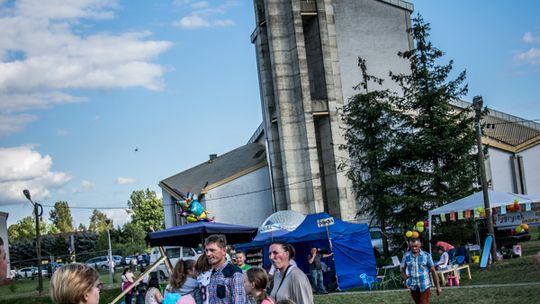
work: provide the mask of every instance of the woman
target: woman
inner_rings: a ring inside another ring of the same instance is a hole
[[[50,282],[50,296],[53,302],[59,304],[99,304],[100,292],[103,286],[98,273],[95,269],[83,264],[74,263],[62,266],[55,271]]]
[[[157,278],[152,278],[149,280],[148,287],[145,297],[145,304],[158,304],[162,303],[163,299],[163,297],[159,289],[159,282]]]
[[[246,291],[246,294],[253,298],[256,304],[274,304],[273,299],[267,295],[266,290],[268,283],[268,276],[265,270],[261,268],[257,267],[252,267],[246,270],[244,277],[244,287]]]
[[[122,290],[128,289],[133,283],[135,281],[135,277],[132,271],[129,267],[125,267],[122,276]],[[133,289],[131,289],[125,296],[125,302],[126,304],[130,304],[132,303]]]
[[[175,266],[168,285],[165,290],[165,297],[168,297],[168,293],[174,293],[180,295],[180,300],[175,303],[179,304],[193,304],[202,302],[202,298],[198,283],[196,279],[198,274],[195,267],[196,263],[192,260],[179,260]]]
[[[293,246],[279,241],[274,241],[271,245],[269,251],[270,260],[277,270],[274,276],[274,286],[271,292],[271,296],[278,301],[287,299],[291,300],[298,304],[312,304],[313,300],[312,289],[309,281],[306,275],[297,267],[290,265],[290,260],[294,258],[295,251]]]
[[[442,247],[438,247],[438,253],[440,254],[440,258],[438,262],[435,264],[435,268],[438,270],[447,268],[449,264],[449,255]]]

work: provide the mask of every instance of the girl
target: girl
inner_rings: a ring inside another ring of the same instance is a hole
[[[145,304],[158,304],[162,303],[163,299],[163,297],[159,289],[159,282],[157,278],[151,278],[149,281],[148,285],[148,289],[145,296]]]
[[[265,270],[261,268],[257,267],[252,267],[246,271],[244,278],[244,287],[248,295],[254,298],[256,304],[273,304],[275,303],[273,299],[266,294],[266,289],[268,282],[268,277]]]
[[[129,267],[125,267],[122,276],[122,290],[124,290],[131,286],[135,280],[135,277],[133,273]],[[131,289],[125,296],[125,302],[126,304],[130,304],[132,303],[133,289]]]
[[[205,253],[203,253],[198,259],[195,266],[198,273],[197,281],[199,285],[201,297],[202,302],[197,302],[197,304],[209,304],[208,295],[208,287],[210,282],[210,278],[212,273],[211,268]]]
[[[179,260],[176,265],[171,275],[169,283],[166,288],[165,293],[178,293],[181,297],[175,304],[190,304],[201,303],[202,299],[198,283],[196,279],[197,277],[197,272],[195,268],[195,261],[191,260]]]

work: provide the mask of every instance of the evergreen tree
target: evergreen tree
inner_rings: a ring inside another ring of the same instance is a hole
[[[403,113],[409,113],[405,126],[407,130],[398,140],[397,144],[401,147],[399,157],[401,164],[400,172],[402,176],[402,196],[399,208],[399,217],[405,227],[417,220],[424,219],[428,210],[471,193],[477,174],[477,162],[472,152],[475,146],[475,137],[471,109],[458,110],[450,103],[467,94],[467,86],[464,82],[466,77],[465,71],[459,73],[453,81],[448,79],[453,67],[453,60],[444,65],[437,64],[444,53],[433,46],[429,39],[430,26],[418,15],[413,21],[413,26],[409,31],[415,43],[415,49],[397,54],[410,62],[411,74],[389,74],[401,87],[403,94],[398,100],[397,104]]]
[[[71,213],[71,211],[69,207],[68,202],[64,201],[59,201],[54,204],[54,209],[49,212],[49,218],[52,223],[57,229],[57,231],[64,233],[73,231],[73,219]]]
[[[347,176],[351,179],[356,196],[360,204],[359,212],[376,219],[383,233],[383,248],[385,256],[389,255],[386,227],[393,219],[393,210],[399,198],[396,192],[396,160],[393,156],[398,148],[394,143],[401,132],[403,120],[402,113],[394,109],[392,102],[396,95],[387,90],[368,90],[368,83],[373,82],[380,85],[383,80],[367,74],[367,70],[365,60],[359,58],[358,64],[362,72],[363,80],[356,88],[363,90],[358,94],[352,96],[344,108],[343,119],[347,127],[344,136],[347,143],[341,147],[349,152],[352,166],[347,169]],[[347,163],[339,165],[343,168]]]

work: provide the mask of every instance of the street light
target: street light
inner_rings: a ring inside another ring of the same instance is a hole
[[[34,208],[35,219],[36,221],[36,244],[38,275],[38,288],[37,288],[39,296],[43,295],[42,294],[43,288],[42,269],[41,250],[41,243],[40,245],[41,240],[39,222],[39,217],[43,214],[43,210],[42,206],[38,203],[32,202],[31,195],[29,190],[25,189],[23,191],[24,196],[31,202]]]
[[[473,108],[475,111],[475,124],[478,155],[481,177],[481,182],[483,194],[484,202],[484,208],[486,212],[487,223],[488,229],[488,233],[493,236],[493,240],[491,250],[492,261],[496,261],[496,246],[494,230],[491,215],[491,210],[489,198],[484,157],[483,149],[481,139],[481,124],[480,122],[482,113],[483,104],[483,100],[481,96],[473,96]]]
[[[109,248],[108,252],[109,266],[109,275],[110,283],[111,287],[113,285],[114,267],[114,263],[112,257],[112,250],[110,232],[110,228],[111,222],[110,220],[106,220],[107,227],[108,243]]]

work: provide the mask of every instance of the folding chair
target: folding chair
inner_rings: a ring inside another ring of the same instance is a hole
[[[363,286],[364,288],[368,287],[371,292],[372,289],[373,284],[374,286],[375,280],[373,276],[369,276],[365,273],[362,273],[360,276],[361,280],[362,278]]]

